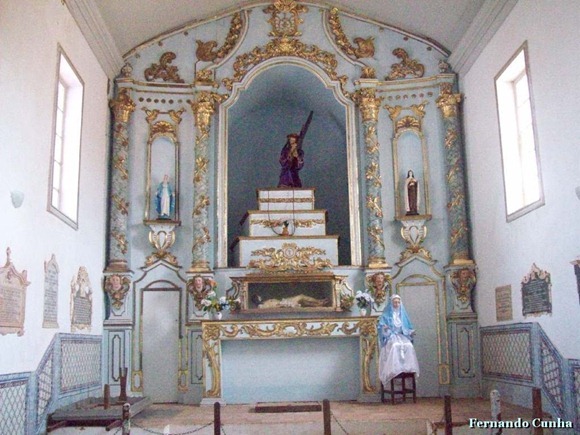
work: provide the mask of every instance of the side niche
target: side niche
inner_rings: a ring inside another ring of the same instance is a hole
[[[399,106],[384,106],[389,112],[394,129],[394,136],[392,140],[394,174],[395,204],[396,219],[402,220],[409,216],[430,216],[431,210],[429,191],[429,164],[427,144],[423,131],[423,119],[425,115],[425,106],[429,103],[425,102],[407,107]]]
[[[143,108],[146,114],[146,119],[149,125],[149,135],[147,145],[147,159],[145,205],[144,221],[148,222],[153,221],[166,221],[179,222],[179,152],[180,144],[178,138],[178,128],[184,109],[165,112]]]
[[[27,272],[25,269],[20,273],[17,271],[10,258],[11,252],[10,248],[7,248],[6,253],[7,259],[4,266],[0,268],[0,335],[15,333],[20,336],[24,334],[25,307],[26,303],[26,290],[30,282],[27,281]]]

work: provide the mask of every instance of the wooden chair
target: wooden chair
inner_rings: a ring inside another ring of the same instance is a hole
[[[398,375],[390,380],[390,390],[385,390],[383,383],[381,381],[381,400],[383,403],[386,402],[385,397],[385,393],[390,394],[391,396],[391,402],[394,406],[395,402],[395,395],[402,395],[403,401],[404,403],[406,400],[406,395],[412,393],[413,403],[416,403],[416,386],[415,373],[402,372]],[[407,388],[406,382],[407,378],[411,380],[411,388]],[[396,380],[400,380],[400,383],[396,382]]]

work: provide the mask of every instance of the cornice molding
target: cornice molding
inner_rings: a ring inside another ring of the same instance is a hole
[[[66,4],[71,14],[72,15],[105,73],[110,79],[114,79],[119,73],[124,63],[123,59],[96,5],[95,0],[66,0]]]
[[[448,60],[454,71],[460,75],[464,75],[468,72],[491,39],[505,20],[514,7],[518,0],[486,0],[458,44],[453,51]]]

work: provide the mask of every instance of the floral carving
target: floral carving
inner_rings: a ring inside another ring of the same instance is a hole
[[[400,63],[392,65],[390,74],[385,77],[385,80],[393,80],[405,78],[408,76],[417,77],[423,77],[425,71],[425,67],[417,61],[410,58],[405,50],[401,48],[397,48],[392,52],[395,56],[401,59]]]
[[[159,64],[153,64],[144,71],[145,80],[149,81],[153,81],[160,79],[165,82],[184,83],[184,80],[180,78],[177,67],[170,64],[176,58],[176,54],[172,52],[167,52],[162,54],[159,60]]]

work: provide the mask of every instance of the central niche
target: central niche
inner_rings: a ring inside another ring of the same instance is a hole
[[[315,188],[316,209],[326,209],[328,214],[327,234],[339,235],[339,265],[351,264],[350,228],[346,125],[346,109],[336,98],[332,90],[327,88],[320,78],[305,68],[294,65],[276,65],[260,73],[239,96],[234,105],[228,109],[228,173],[227,210],[228,247],[241,235],[240,223],[246,212],[257,208],[256,189],[277,188],[280,172],[279,156],[289,133],[299,133],[310,112],[315,112],[303,144],[304,156],[304,167],[300,172],[303,188]],[[233,253],[228,249],[228,266],[234,266]]]

